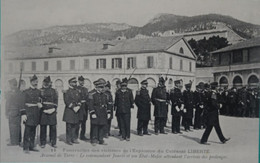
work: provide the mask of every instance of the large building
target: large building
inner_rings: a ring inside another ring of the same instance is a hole
[[[214,80],[219,82],[221,85],[230,87],[235,86],[239,87],[244,86],[255,87],[259,87],[260,71],[260,37],[248,40],[217,50],[216,52],[212,52],[212,56],[214,60],[213,68]]]
[[[166,84],[169,89],[173,87],[173,81],[177,79],[183,79],[184,84],[195,80],[195,63],[196,59],[195,55],[185,39],[180,36],[176,37],[159,37],[142,39],[128,40],[109,42],[78,43],[74,44],[59,44],[55,46],[14,47],[4,47],[4,54],[5,60],[4,64],[6,79],[9,79],[13,77],[19,78],[20,69],[22,69],[22,89],[29,87],[29,77],[35,74],[39,77],[40,84],[45,76],[50,75],[53,82],[53,86],[60,91],[68,88],[68,79],[74,76],[78,76],[83,75],[86,79],[86,87],[93,90],[93,81],[102,78],[111,82],[113,92],[115,89],[115,82],[119,79],[126,77],[129,78],[132,73],[129,83],[129,87],[134,90],[138,89],[142,80],[147,79],[151,89],[157,85],[160,76],[169,77]]]

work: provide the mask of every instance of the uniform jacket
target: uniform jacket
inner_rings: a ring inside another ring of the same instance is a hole
[[[24,99],[23,99],[24,97],[21,91],[17,89],[9,91],[5,94],[6,96],[6,114],[8,118],[20,118],[21,116],[21,112],[24,111]]]
[[[194,103],[196,110],[201,111],[206,107],[206,97],[204,93],[205,92],[201,92],[195,91],[194,94],[193,98],[194,96]],[[203,108],[200,107],[203,106]]]
[[[184,108],[187,110],[185,114],[184,112],[184,116],[187,118],[192,118],[193,116],[193,110],[194,106],[193,97],[193,92],[191,91],[184,90],[183,94],[184,104]]]
[[[41,113],[40,124],[43,125],[55,125],[57,124],[57,120],[56,115],[57,115],[58,97],[58,93],[55,89],[51,88],[41,88],[40,91],[41,91],[41,95],[42,103],[43,107],[41,109]],[[51,114],[44,113],[43,111],[46,110],[50,109],[54,108],[55,108],[56,111]]]
[[[237,104],[238,100],[237,93],[233,91],[231,91],[228,95],[228,103],[231,105]]]
[[[79,92],[77,88],[73,88],[71,87],[66,91],[64,93],[64,98],[65,108],[63,116],[63,121],[65,121],[67,123],[75,124],[79,122],[79,112],[76,112],[72,109],[77,106],[81,106],[81,97]]]
[[[220,103],[219,102],[217,92],[213,90],[211,93],[211,97],[209,102],[210,106],[208,107],[208,111],[207,122],[209,125],[213,125],[219,123],[219,115],[218,111],[220,107]]]
[[[152,92],[152,96],[151,99],[154,106],[154,116],[157,117],[167,117],[168,111],[168,107],[169,95],[166,90],[166,89],[165,85],[164,87],[157,86],[159,87],[154,88]]]
[[[107,123],[107,114],[111,112],[112,111],[108,110],[108,97],[105,93],[99,92],[96,89],[95,91],[91,91],[89,94],[89,110],[91,122],[91,124],[100,125],[106,125]],[[95,118],[91,117],[95,114],[97,117]]]
[[[77,88],[80,94],[81,100],[81,106],[79,112],[79,120],[87,119],[88,115],[87,117],[88,113],[88,89],[86,87],[82,86],[78,86]]]
[[[114,106],[113,99],[111,91],[107,90],[108,91],[105,91],[106,96],[107,94],[108,100],[108,110],[112,113],[109,115],[111,115],[109,119],[113,119],[113,108]]]
[[[173,115],[178,116],[182,114],[182,111],[180,110],[178,110],[180,111],[176,110],[176,106],[180,109],[181,109],[181,105],[184,104],[183,97],[183,95],[180,89],[178,88],[174,88],[173,90],[172,88],[170,95],[170,99],[172,104],[171,111],[171,115]]]
[[[31,87],[23,91],[24,99],[24,103],[25,113],[27,117],[25,124],[31,126],[37,126],[39,124],[40,118],[40,108],[37,106],[29,106],[26,104],[32,104],[36,105],[41,102],[41,92],[40,90],[36,88],[31,88]]]
[[[136,92],[135,101],[135,103],[138,108],[137,114],[137,118],[143,120],[150,120],[151,118],[151,103],[150,105],[151,100],[148,90],[146,88],[142,88]]]
[[[247,103],[247,94],[246,90],[240,90],[238,93],[238,104],[242,107],[246,107]]]
[[[134,100],[132,90],[131,91],[128,87],[125,92],[124,91],[123,93],[121,88],[117,90],[115,97],[115,102],[114,107],[115,105],[117,114],[120,114],[125,113],[130,114],[131,112],[131,108],[134,108],[133,103],[134,105]]]

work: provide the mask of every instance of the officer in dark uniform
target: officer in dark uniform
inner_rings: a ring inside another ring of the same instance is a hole
[[[128,82],[127,78],[124,78],[121,83],[121,88],[118,90],[117,90],[115,98],[115,105],[117,113],[117,116],[119,116],[120,123],[122,135],[123,140],[130,141],[130,131],[131,113],[131,108],[134,108],[133,103],[134,105],[134,102],[132,90],[131,91],[128,87],[127,89],[127,82]]]
[[[136,91],[135,102],[136,106],[138,107],[137,116],[138,122],[137,127],[137,131],[139,136],[147,135],[151,135],[148,132],[148,127],[149,121],[151,118],[151,99],[149,93],[147,89],[148,84],[147,80],[143,80],[141,83],[142,86],[141,86],[140,90]]]
[[[203,84],[200,84],[196,86],[196,91],[194,93],[194,100],[196,112],[195,110],[194,126],[194,129],[201,129],[202,125],[202,112],[205,107],[205,96],[202,90],[203,90]]]
[[[230,92],[228,96],[228,103],[229,111],[228,115],[233,116],[235,116],[237,112],[238,97],[237,96],[237,89],[234,87],[232,87]]]
[[[111,113],[111,110],[108,110],[108,98],[106,94],[104,92],[104,87],[105,83],[101,82],[103,81],[97,80],[99,81],[95,81],[96,89],[96,91],[91,92],[89,95],[89,109],[91,124],[91,128],[92,132],[91,141],[92,145],[95,146],[97,142],[98,143],[102,145],[107,145],[104,141],[103,139],[106,125],[107,125],[107,120]]]
[[[21,112],[24,111],[23,103],[24,101],[22,93],[17,87],[17,81],[14,77],[14,79],[9,80],[10,91],[9,91],[5,93],[6,97],[6,115],[9,121],[10,142],[10,143],[7,145],[12,146],[20,145],[21,141]]]
[[[151,99],[154,106],[155,128],[155,134],[158,135],[159,130],[161,134],[167,134],[164,129],[165,125],[165,121],[167,121],[168,106],[169,100],[169,95],[166,90],[165,81],[163,77],[160,77],[158,87],[157,87],[153,89]]]
[[[248,98],[247,102],[248,100],[249,113],[249,117],[256,117],[255,110],[255,109],[257,102],[257,96],[254,91],[253,89],[249,88],[248,91]]]
[[[204,95],[205,98],[204,103],[204,109],[202,111],[202,124],[203,128],[206,128],[208,117],[207,119],[208,115],[208,111],[210,106],[210,102],[209,104],[211,96],[211,89],[209,84],[207,83],[205,83],[203,88],[203,91],[202,91]]]
[[[116,125],[115,129],[119,129],[119,135],[117,136],[122,136],[121,127],[119,118],[118,113],[116,109],[116,107],[114,107],[114,111],[117,112],[115,114],[117,121],[117,127]],[[121,80],[120,79],[116,81],[116,88],[117,86],[116,91],[120,89],[121,87]]]
[[[42,104],[43,106],[41,110],[40,125],[40,139],[41,147],[44,148],[46,144],[47,126],[49,125],[50,138],[50,142],[52,147],[56,148],[57,130],[56,126],[57,124],[57,114],[58,98],[58,94],[56,90],[52,88],[52,83],[50,77],[50,75],[43,80],[43,87],[40,89],[41,93]]]
[[[38,88],[37,90],[38,83],[38,79],[36,75],[34,75],[34,76],[30,78],[31,87],[23,91],[24,98],[24,102],[25,112],[22,113],[22,121],[24,122],[25,126],[23,141],[23,148],[25,153],[29,153],[29,151],[38,151],[34,146],[35,136],[36,132],[36,128],[39,123],[40,117],[40,109],[42,108],[41,99],[41,92]]]
[[[207,144],[207,141],[211,131],[213,127],[214,127],[221,142],[224,143],[230,139],[231,138],[225,138],[222,133],[219,122],[219,110],[222,106],[222,104],[220,104],[217,98],[217,93],[216,89],[218,84],[217,82],[212,82],[211,85],[211,90],[212,88],[211,94],[211,98],[210,96],[209,102],[208,113],[207,117],[208,121],[207,122],[207,126],[201,139],[201,144]]]
[[[111,135],[110,133],[112,118],[113,120],[113,108],[114,104],[113,103],[113,99],[112,94],[110,90],[111,89],[111,85],[109,81],[107,81],[105,87],[105,94],[107,95],[108,101],[108,111],[109,115],[107,124],[106,128],[105,132],[106,130],[106,134],[105,137],[107,137]]]
[[[181,133],[180,130],[180,124],[181,116],[183,112],[184,106],[183,95],[181,91],[182,86],[181,84],[181,80],[176,80],[174,81],[175,87],[170,92],[170,98],[172,105],[171,109],[172,121],[172,133],[177,134],[177,133]]]
[[[66,143],[69,145],[73,145],[73,143],[78,144],[79,144],[78,140],[77,139],[76,131],[79,123],[79,112],[81,104],[81,98],[80,93],[77,88],[77,82],[76,77],[72,77],[74,78],[69,79],[69,89],[64,92],[64,98],[65,108],[63,116],[63,121],[66,122]]]
[[[78,77],[78,82],[79,84],[77,88],[80,94],[81,100],[81,104],[80,109],[78,115],[79,113],[79,123],[78,127],[76,131],[77,136],[78,138],[79,132],[80,127],[81,129],[80,136],[80,140],[89,140],[85,137],[86,129],[86,122],[88,118],[88,90],[84,85],[85,78],[83,76],[79,76],[81,77]]]
[[[193,92],[191,90],[191,85],[193,84],[189,83],[187,84],[185,84],[186,91],[185,89],[183,93],[184,105],[184,111],[183,111],[184,113],[183,120],[185,131],[191,131],[190,126],[192,125],[193,111],[194,106],[193,101]]]
[[[248,108],[247,105],[247,96],[246,87],[241,87],[243,88],[239,91],[238,96],[238,103],[239,107],[237,108],[239,108],[237,116],[241,117],[245,117],[246,116],[247,108]]]
[[[223,106],[223,107],[221,111],[222,111],[222,115],[227,115],[228,111],[229,113],[228,99],[229,92],[227,88],[228,87],[224,87],[224,90],[221,94],[222,99],[223,101],[222,100]]]

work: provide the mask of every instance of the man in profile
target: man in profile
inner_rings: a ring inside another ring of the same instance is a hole
[[[202,144],[207,144],[207,141],[211,131],[213,127],[214,127],[220,140],[222,143],[226,143],[231,138],[225,138],[221,130],[221,128],[219,122],[219,110],[222,106],[222,104],[218,102],[218,97],[216,89],[218,85],[218,83],[217,82],[213,82],[209,85],[211,85],[211,94],[210,98],[208,102],[209,104],[207,118],[207,125],[203,135],[200,142]]]

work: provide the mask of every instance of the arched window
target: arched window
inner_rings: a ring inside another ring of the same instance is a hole
[[[61,79],[57,79],[54,84],[56,90],[59,92],[63,90],[63,81]]]
[[[222,85],[227,85],[228,83],[228,79],[227,78],[223,76],[224,77],[221,77],[219,82],[221,86]]]
[[[179,53],[184,54],[184,49],[182,47],[179,49]]]
[[[134,93],[137,89],[138,91],[139,87],[138,80],[134,78],[131,78],[128,82],[128,88],[132,90],[133,92]]]
[[[237,86],[241,86],[242,84],[242,78],[240,76],[236,76],[233,80],[233,85]]]
[[[251,86],[255,86],[259,85],[259,78],[258,80],[257,76],[253,75],[251,75],[248,80],[248,85]]]

